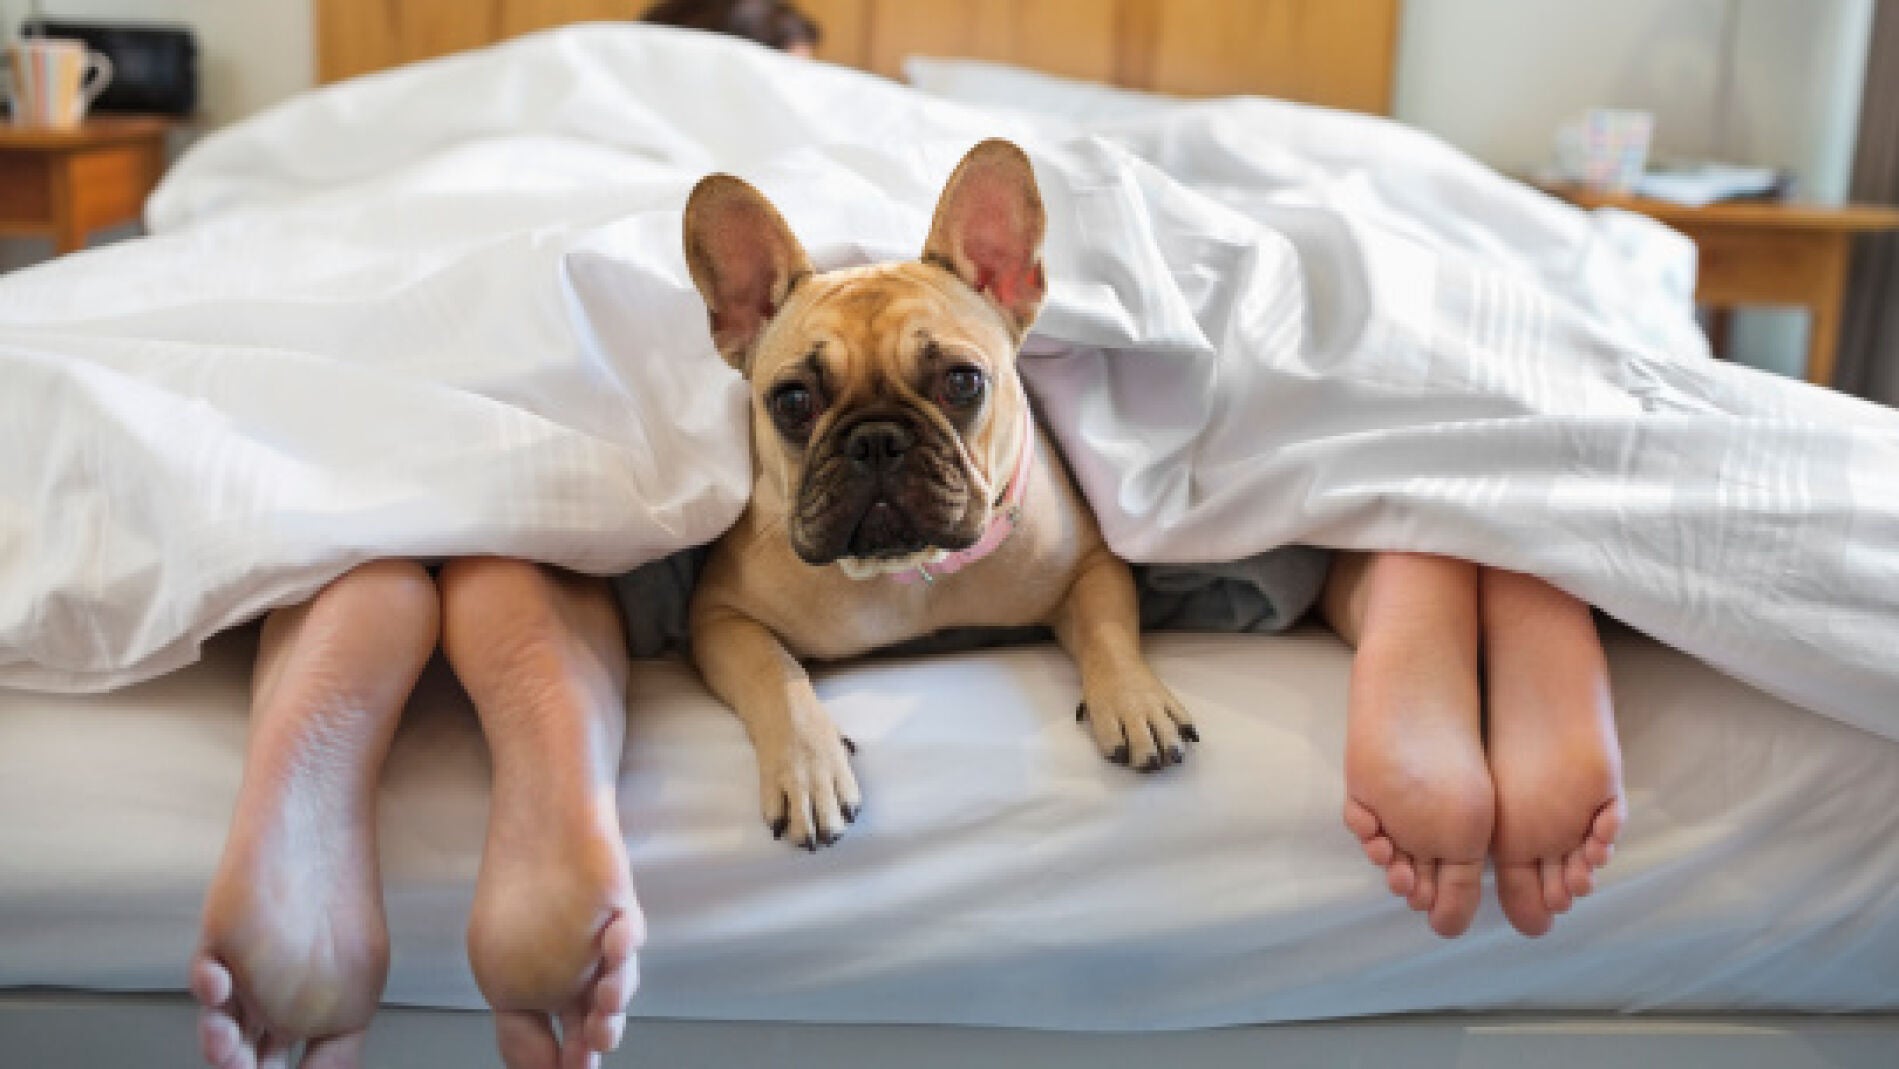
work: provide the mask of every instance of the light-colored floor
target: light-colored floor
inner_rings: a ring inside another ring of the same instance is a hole
[[[1169,1064],[1197,1069],[1369,1065],[1429,1069],[1892,1069],[1899,1046],[1899,1017],[1485,1017],[1415,1017],[1127,1035],[938,1027],[801,1025],[633,1019],[621,1050],[606,1066],[660,1069],[844,1069],[903,1065],[907,1069],[964,1069],[979,1066],[1061,1069],[1143,1069]],[[197,1069],[194,1007],[182,996],[116,996],[0,992],[0,1066],[17,1069]],[[369,1065],[406,1069],[473,1069],[496,1065],[485,1014],[388,1008],[370,1031]]]

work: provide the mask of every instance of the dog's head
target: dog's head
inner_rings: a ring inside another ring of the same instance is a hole
[[[1046,292],[1040,252],[1046,219],[1029,161],[1014,144],[992,139],[973,148],[949,177],[920,260],[817,274],[781,216],[755,188],[734,177],[714,174],[698,183],[686,207],[683,244],[693,279],[708,308],[713,339],[724,357],[748,378],[753,399],[755,460],[766,486],[780,490],[791,546],[810,565],[841,563],[854,577],[902,569],[972,545],[981,538],[1024,440],[1026,400],[1015,371],[1016,352]]]

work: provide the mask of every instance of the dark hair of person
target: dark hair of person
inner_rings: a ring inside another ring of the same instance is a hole
[[[742,37],[781,50],[801,45],[816,48],[820,34],[817,24],[793,6],[780,0],[658,0],[641,17],[641,21],[716,32]]]

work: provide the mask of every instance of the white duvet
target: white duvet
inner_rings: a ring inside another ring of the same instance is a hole
[[[1805,707],[1899,739],[1899,413],[1711,360],[1691,318],[1692,249],[1672,233],[1629,216],[1581,214],[1497,176],[1425,135],[1382,120],[1256,100],[1178,104],[962,64],[922,72],[962,104],[723,39],[626,25],[572,28],[308,94],[206,140],[176,167],[148,209],[154,236],[0,278],[0,686],[108,689],[190,662],[209,633],[309,593],[356,561],[387,555],[513,554],[608,574],[715,536],[737,515],[750,480],[742,385],[714,353],[678,248],[679,211],[694,180],[719,168],[763,187],[823,265],[915,255],[942,180],[974,140],[1008,135],[1031,152],[1048,206],[1051,298],[1022,363],[1030,386],[1118,551],[1137,561],[1229,560],[1290,541],[1436,551],[1539,574],[1646,631]]]

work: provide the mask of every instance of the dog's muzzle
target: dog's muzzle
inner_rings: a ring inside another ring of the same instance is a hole
[[[893,501],[906,456],[915,444],[915,434],[895,421],[875,420],[860,423],[848,433],[842,448],[853,469],[853,475],[874,489],[848,540],[849,555],[858,558],[879,558],[909,555],[925,548],[925,543],[911,518]]]
[[[926,431],[900,416],[879,413],[839,428],[813,469],[799,498],[793,533],[794,547],[809,564],[849,560],[874,571],[887,562],[936,557],[972,543],[980,532],[968,531],[968,480],[960,465],[959,452],[946,443],[925,440]]]

